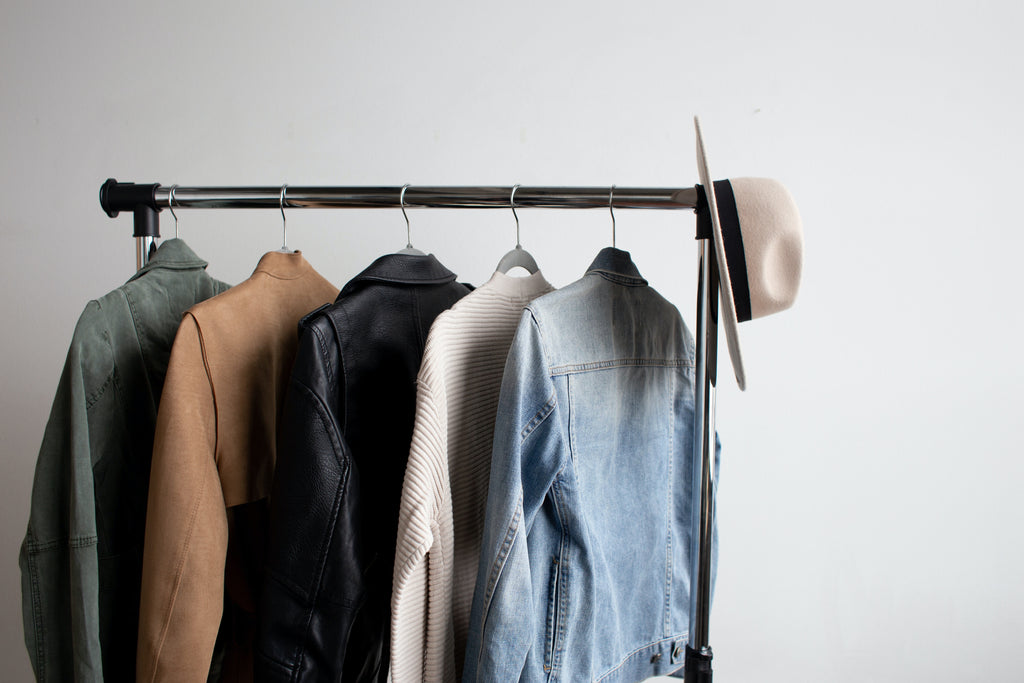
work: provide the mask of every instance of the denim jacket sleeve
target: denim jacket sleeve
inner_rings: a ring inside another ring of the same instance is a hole
[[[514,681],[519,679],[536,636],[534,632],[535,614],[545,606],[535,604],[528,533],[567,457],[557,402],[544,351],[541,327],[528,307],[521,319],[507,359],[500,396],[494,439],[485,523],[478,575],[474,593],[463,681]]]

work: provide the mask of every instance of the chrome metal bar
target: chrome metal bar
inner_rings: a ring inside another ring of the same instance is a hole
[[[298,186],[288,185],[286,208],[400,208],[401,187],[339,186]],[[409,186],[405,194],[405,207],[508,209],[513,186]],[[179,185],[175,190],[174,204],[177,208],[280,208],[281,186],[239,187],[191,187]],[[517,208],[609,208],[610,187],[534,187],[518,186],[515,199]],[[615,187],[611,207],[618,209],[694,209],[697,202],[696,188],[631,188]],[[157,186],[154,192],[155,209],[169,208],[170,186]]]
[[[713,532],[714,528],[715,435],[717,366],[718,312],[718,275],[714,247],[709,239],[702,239],[699,247],[700,259],[696,340],[695,433],[693,457],[692,548],[690,623],[690,647],[698,653],[710,656],[709,631]]]

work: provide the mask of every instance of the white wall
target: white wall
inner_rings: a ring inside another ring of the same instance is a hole
[[[6,680],[30,680],[21,627],[17,548],[24,533],[35,457],[72,328],[86,300],[103,294],[133,274],[130,217],[110,221],[98,207],[97,190],[103,179],[188,184],[563,184],[684,186],[697,182],[691,115],[700,114],[715,177],[766,175],[783,180],[798,200],[806,227],[806,264],[801,296],[792,311],[742,327],[750,390],[722,382],[718,422],[724,445],[720,500],[721,565],[711,631],[719,681],[1009,680],[1019,676],[1015,658],[1024,625],[1020,423],[1019,257],[1024,245],[1015,201],[1022,178],[1020,3],[592,2],[279,3],[119,2],[104,3],[5,2],[0,10],[0,258],[3,287],[0,522],[0,654]],[[397,212],[291,212],[288,240],[339,286],[380,254],[404,246],[404,223]],[[695,262],[691,214],[618,212],[619,243],[692,324]],[[504,212],[414,211],[413,240],[472,282],[483,282],[513,239],[512,217]],[[263,252],[279,246],[279,217],[273,212],[183,212],[181,234],[229,282],[245,279]],[[557,286],[573,281],[610,237],[608,213],[520,211],[524,242]]]

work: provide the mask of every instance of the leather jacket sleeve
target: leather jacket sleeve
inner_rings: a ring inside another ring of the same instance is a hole
[[[289,385],[279,435],[274,484],[272,491],[267,563],[256,648],[256,681],[356,680],[363,669],[379,667],[381,643],[360,643],[360,629],[354,626],[367,591],[365,570],[368,566],[359,516],[359,475],[344,438],[338,418],[344,378],[331,319],[317,311],[302,321],[298,351]]]

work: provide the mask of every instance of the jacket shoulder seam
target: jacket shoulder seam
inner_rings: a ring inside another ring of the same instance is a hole
[[[219,464],[219,415],[218,404],[216,396],[216,391],[202,329],[198,320],[191,312],[186,311],[184,315],[191,317],[195,325],[197,337],[200,347],[202,362],[210,391],[213,408],[214,430],[214,461]]]

